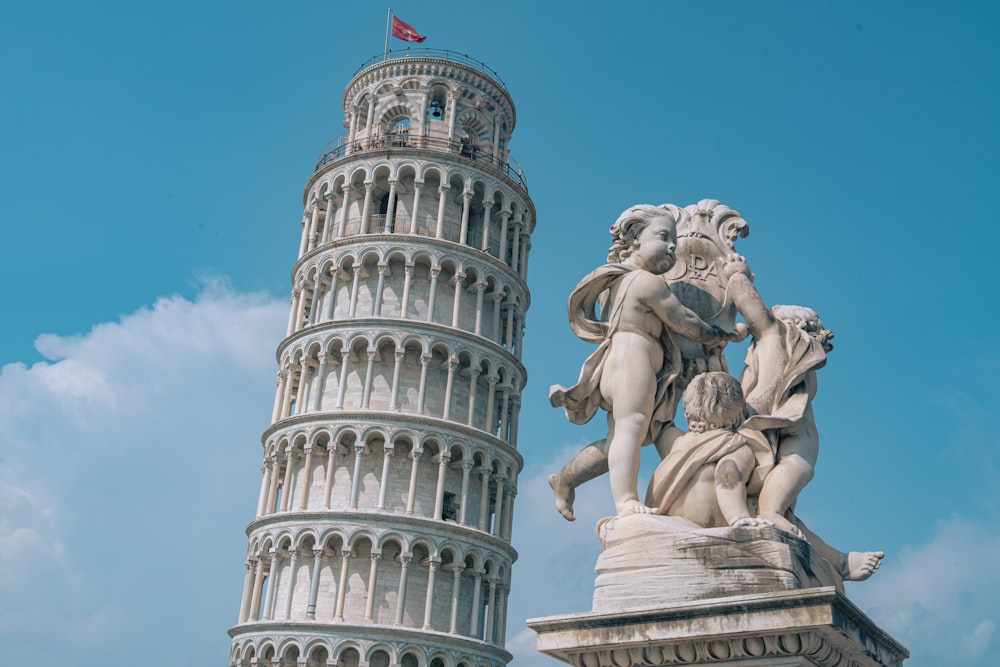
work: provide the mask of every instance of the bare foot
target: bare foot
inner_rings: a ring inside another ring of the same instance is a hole
[[[556,508],[563,517],[569,521],[574,521],[575,517],[573,513],[573,505],[575,498],[575,491],[573,487],[563,482],[559,474],[557,473],[549,476],[549,483],[554,493],[555,497]]]
[[[794,525],[783,516],[773,513],[760,513],[759,518],[769,521],[778,529],[789,533],[801,539],[805,539],[804,534]]]
[[[759,527],[774,526],[773,522],[767,519],[750,517],[744,517],[737,520],[730,524],[730,526],[735,528],[740,527]]]
[[[622,506],[618,513],[619,518],[625,516],[632,514],[659,514],[660,510],[657,508],[653,508],[646,505],[637,500],[628,500],[622,503]]]
[[[869,578],[879,569],[881,562],[884,557],[884,552],[879,551],[875,552],[848,552],[846,560],[846,568],[847,572],[842,574],[845,580],[850,581],[863,581]]]

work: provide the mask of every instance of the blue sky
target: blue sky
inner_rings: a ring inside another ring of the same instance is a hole
[[[564,322],[565,298],[580,277],[605,259],[608,225],[630,204],[719,199],[744,214],[752,233],[737,246],[753,267],[765,300],[813,306],[838,336],[815,403],[822,441],[817,477],[800,498],[799,513],[828,541],[844,548],[885,549],[887,562],[872,581],[848,587],[849,596],[914,652],[909,665],[994,664],[1000,620],[1000,441],[995,428],[1000,379],[992,232],[998,220],[992,201],[1000,175],[1000,12],[993,3],[620,2],[585,10],[535,2],[398,2],[395,13],[429,36],[426,46],[470,53],[499,71],[519,108],[511,153],[524,167],[538,214],[529,270],[533,298],[524,345],[529,375],[519,433],[526,464],[519,483],[509,646],[523,665],[554,664],[535,655],[523,618],[589,609],[597,542],[590,527],[611,505],[603,480],[581,490],[578,522],[567,524],[554,511],[544,478],[579,446],[601,435],[601,423],[573,427],[546,400],[548,384],[572,382],[589,350]],[[302,189],[323,144],[341,133],[343,88],[360,64],[383,49],[385,5],[299,1],[288,3],[25,3],[0,8],[0,296],[0,642],[9,658],[38,664],[135,664],[225,664],[241,591],[246,524],[254,511],[259,480],[259,435],[271,412],[276,346],[286,323],[290,269],[297,250]]]

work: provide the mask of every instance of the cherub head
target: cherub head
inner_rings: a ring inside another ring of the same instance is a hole
[[[825,352],[830,352],[834,346],[828,342],[835,336],[832,331],[825,329],[817,313],[812,309],[807,307],[788,305],[774,305],[771,310],[775,317],[804,331],[821,343]]]
[[[676,244],[676,225],[681,213],[676,206],[666,204],[661,206],[643,205],[636,205],[623,212],[609,230],[613,237],[613,244],[609,250],[608,261],[634,263],[653,273],[660,274],[665,273],[673,267],[676,260],[675,254]]]
[[[736,378],[726,372],[709,372],[696,375],[685,390],[683,404],[686,418],[690,431],[698,433],[716,429],[733,429],[742,424],[746,417],[746,404],[740,384]]]

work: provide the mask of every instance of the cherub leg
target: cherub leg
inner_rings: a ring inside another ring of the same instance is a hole
[[[773,525],[769,520],[751,517],[747,502],[746,483],[755,465],[755,458],[752,450],[746,445],[722,458],[715,467],[715,494],[720,509],[729,526],[752,526]]]
[[[634,412],[618,417],[617,410],[613,428],[609,434],[608,463],[612,494],[618,515],[622,516],[635,513],[659,513],[656,509],[648,507],[639,500],[637,490],[641,443],[648,428],[648,418],[640,412]]]
[[[859,552],[842,552],[830,546],[812,531],[797,517],[793,517],[795,524],[801,531],[812,548],[835,567],[845,581],[864,581],[873,575],[879,568],[885,553],[881,551]]]
[[[759,510],[758,515],[771,521],[780,529],[802,537],[801,531],[790,521],[786,518],[786,514],[793,505],[799,494],[812,478],[818,454],[818,434],[814,425],[811,407],[807,407],[803,419],[793,427],[781,431],[778,448],[778,462],[764,480],[759,499]]]
[[[573,511],[573,505],[575,498],[575,488],[588,481],[608,472],[607,440],[603,439],[586,446],[577,454],[558,472],[549,476],[549,483],[555,495],[556,508],[563,517],[570,521],[576,520]]]

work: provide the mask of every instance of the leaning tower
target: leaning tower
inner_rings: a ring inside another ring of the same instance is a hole
[[[483,63],[445,51],[406,51],[368,61],[349,81],[343,97],[345,135],[327,145],[305,187],[301,242],[292,274],[293,287],[287,334],[277,349],[279,369],[271,425],[263,432],[263,475],[255,518],[249,525],[245,584],[237,624],[232,630],[231,665],[418,667],[503,667],[512,657],[504,648],[509,581],[516,554],[510,543],[517,475],[523,463],[516,449],[519,404],[527,374],[520,360],[525,316],[528,306],[527,261],[535,213],[522,172],[508,154],[516,117],[513,102],[501,78]]]

